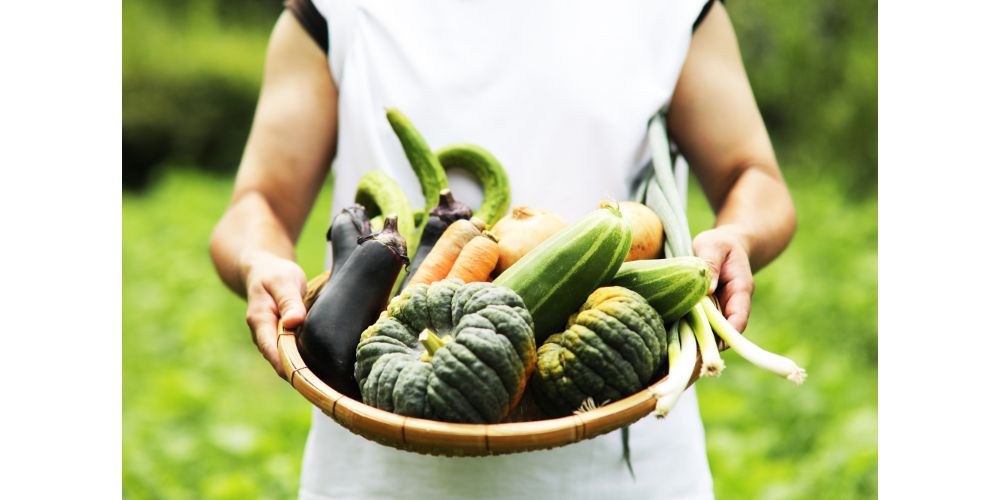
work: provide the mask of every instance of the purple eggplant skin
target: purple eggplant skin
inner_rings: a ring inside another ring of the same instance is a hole
[[[349,397],[360,400],[360,392],[354,377],[357,344],[363,331],[377,320],[380,313],[386,308],[394,283],[407,260],[406,243],[396,229],[396,217],[385,218],[385,228],[379,233],[365,237],[339,270],[333,274],[308,312],[303,326],[296,338],[299,353],[310,370],[331,387]]]
[[[345,208],[338,214],[333,219],[327,233],[327,239],[330,249],[330,262],[332,262],[332,274],[344,266],[352,252],[360,246],[358,239],[371,234],[370,220],[361,204],[354,204]]]
[[[449,189],[443,189],[440,194],[439,203],[430,213],[419,242],[417,250],[407,270],[407,274],[398,290],[404,290],[416,271],[430,252],[435,244],[450,224],[460,219],[470,220],[472,216],[472,210],[466,205],[456,200]]]

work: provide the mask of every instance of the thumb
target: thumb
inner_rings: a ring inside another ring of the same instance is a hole
[[[693,251],[696,256],[706,260],[711,270],[711,281],[707,295],[714,294],[718,286],[720,272],[722,265],[727,257],[730,249],[727,245],[722,244],[718,240],[709,238],[703,238],[700,234],[692,243]]]
[[[305,320],[306,310],[302,298],[304,293],[305,283],[298,283],[294,280],[286,278],[272,281],[268,283],[264,283],[264,287],[273,298],[278,308],[279,316],[283,321],[284,325],[288,327],[293,327],[299,325]]]

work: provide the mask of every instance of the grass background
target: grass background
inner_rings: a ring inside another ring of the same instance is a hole
[[[123,69],[123,495],[128,498],[290,498],[296,495],[302,450],[309,425],[310,405],[273,373],[252,344],[243,320],[244,304],[218,281],[207,254],[208,235],[225,208],[254,106],[268,33],[282,5],[271,0],[124,0]],[[751,81],[797,205],[801,225],[790,247],[775,263],[760,272],[748,334],[766,348],[788,355],[810,370],[808,382],[797,388],[726,352],[727,370],[720,379],[699,382],[699,397],[718,498],[841,499],[877,496],[877,317],[876,3],[864,1],[731,0],[726,4],[737,32]],[[321,271],[323,240],[331,193],[328,181],[299,243],[300,261],[309,276]],[[712,227],[713,215],[694,184],[689,206],[692,231]]]

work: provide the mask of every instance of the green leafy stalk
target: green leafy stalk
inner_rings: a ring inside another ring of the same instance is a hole
[[[663,191],[655,179],[648,184],[645,203],[660,219],[663,226],[666,238],[666,248],[670,250],[668,256],[683,256],[692,255],[686,250],[689,245],[690,235],[683,232],[679,221],[685,218],[680,214],[676,213],[669,204]]]
[[[677,245],[675,255],[680,256],[693,255],[690,231],[685,215],[686,209],[682,203],[671,165],[669,147],[666,140],[666,129],[661,115],[657,114],[653,119],[648,130],[652,161],[655,175],[648,189],[652,189],[655,184],[662,193],[662,199],[668,204],[672,216],[669,221],[672,226],[671,231],[675,233]],[[663,220],[664,225],[668,222]]]

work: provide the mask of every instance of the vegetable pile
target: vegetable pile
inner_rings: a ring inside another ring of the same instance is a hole
[[[328,232],[333,268],[309,283],[305,301],[312,306],[295,340],[304,361],[316,375],[339,392],[371,406],[403,415],[451,422],[498,423],[511,414],[528,391],[545,417],[559,417],[616,401],[650,387],[657,400],[655,415],[666,416],[688,385],[700,360],[700,376],[718,376],[725,367],[718,348],[725,345],[754,364],[801,384],[806,373],[789,359],[766,351],[749,341],[729,324],[708,292],[712,274],[706,261],[692,255],[690,234],[671,168],[668,150],[655,134],[665,134],[659,117],[650,126],[654,168],[644,174],[631,202],[602,201],[594,211],[571,225],[549,208],[515,207],[507,214],[511,199],[507,174],[497,159],[482,147],[465,144],[447,146],[434,153],[412,123],[399,110],[389,109],[386,115],[421,186],[425,204],[413,208],[395,180],[381,171],[371,171],[360,180],[354,204],[335,216]],[[445,171],[463,169],[474,176],[483,188],[483,203],[474,209],[453,198]]]

